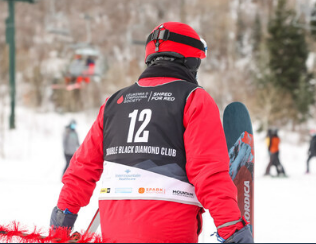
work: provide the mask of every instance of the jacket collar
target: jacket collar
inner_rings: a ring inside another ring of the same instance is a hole
[[[181,65],[173,62],[171,61],[159,61],[153,65],[146,68],[139,78],[139,80],[146,78],[160,77],[165,78],[173,78],[181,80],[184,80],[198,85],[197,81],[194,76],[190,73],[188,69]]]

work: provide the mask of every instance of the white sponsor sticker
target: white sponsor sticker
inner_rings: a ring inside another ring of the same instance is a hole
[[[196,198],[194,186],[186,182],[181,181],[177,179],[141,169],[107,161],[104,161],[104,171],[102,177],[102,189],[111,189],[111,191],[101,191],[100,196],[100,200],[105,199],[103,200],[136,199],[142,199],[163,200],[195,205],[202,207],[200,203]]]

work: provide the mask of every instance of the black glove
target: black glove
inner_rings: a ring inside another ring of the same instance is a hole
[[[53,228],[64,227],[66,227],[72,229],[76,220],[78,215],[77,214],[73,214],[67,209],[64,211],[60,210],[56,205],[53,210],[51,216],[50,222],[50,226],[53,226]]]
[[[249,225],[248,225],[244,227],[243,228],[236,232],[226,240],[225,239],[224,243],[254,243],[254,242],[251,231],[250,230]]]

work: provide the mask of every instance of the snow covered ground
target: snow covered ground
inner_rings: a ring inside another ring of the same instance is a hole
[[[61,175],[65,163],[62,151],[62,133],[65,125],[73,118],[77,120],[79,136],[82,141],[93,122],[98,111],[89,112],[89,114],[70,114],[58,115],[53,113],[43,114],[23,109],[17,109],[16,130],[6,130],[4,141],[5,149],[5,158],[0,158],[0,225],[7,224],[15,220],[31,228],[35,225],[44,229],[48,228],[52,208],[56,205],[59,193],[62,186]],[[315,188],[316,184],[316,158],[311,161],[311,174],[305,176],[308,142],[300,143],[296,134],[280,131],[281,144],[280,153],[280,159],[284,166],[289,178],[281,179],[277,178],[263,177],[268,160],[267,150],[264,139],[265,134],[255,134],[255,151],[256,155],[255,184],[255,242],[281,242],[285,243],[316,242],[315,229],[316,210],[315,206],[316,200]],[[97,208],[98,186],[89,205],[81,209],[75,227],[77,231],[86,229]],[[211,217],[205,212],[203,232],[200,237],[200,242],[217,242],[215,237],[209,237],[216,230]]]

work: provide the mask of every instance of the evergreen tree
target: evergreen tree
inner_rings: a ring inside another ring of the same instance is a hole
[[[253,48],[253,52],[256,54],[258,54],[259,53],[262,40],[262,26],[260,17],[257,11],[255,18],[254,24],[253,26],[252,37],[253,45],[252,43]]]
[[[237,20],[236,27],[236,51],[238,55],[242,57],[243,56],[244,40],[244,34],[246,27],[243,18],[242,11],[240,10],[238,10]]]
[[[271,78],[270,82],[277,88],[290,94],[293,100],[294,108],[289,108],[290,110],[295,109],[295,118],[296,122],[300,122],[306,120],[310,106],[313,102],[313,93],[312,88],[309,82],[310,76],[307,71],[306,64],[306,60],[308,56],[307,44],[305,40],[305,33],[303,29],[294,27],[291,22],[295,17],[294,11],[286,8],[286,0],[279,0],[274,16],[269,22],[268,27],[269,37],[267,41],[267,45],[269,53],[269,67],[271,74]]]
[[[310,23],[311,31],[310,33],[314,41],[316,40],[316,3],[315,3],[311,13],[311,19]]]

